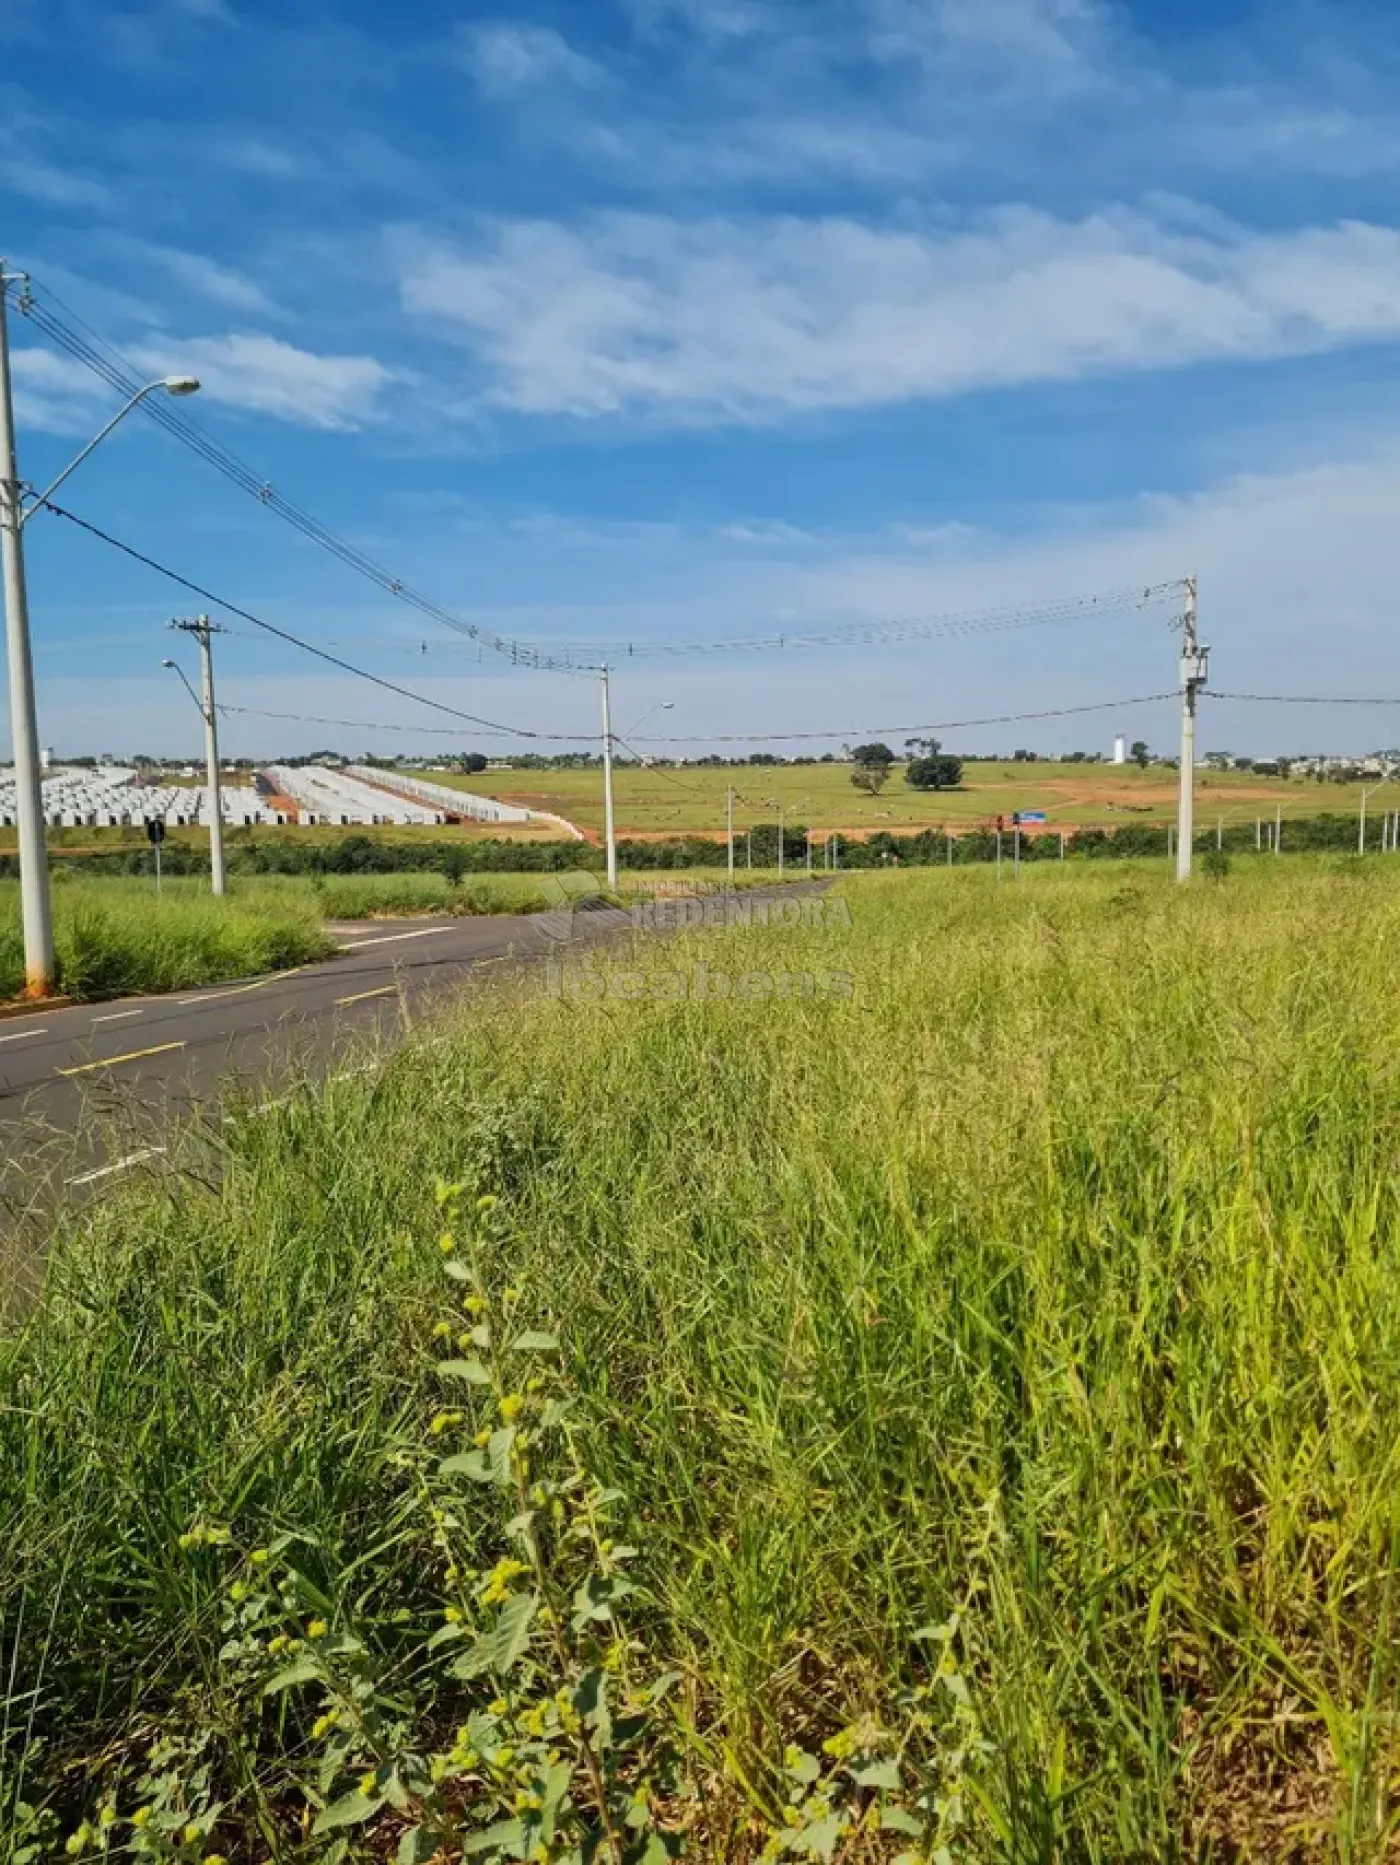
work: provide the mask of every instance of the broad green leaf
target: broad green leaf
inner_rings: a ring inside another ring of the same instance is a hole
[[[516,1428],[506,1425],[494,1432],[488,1444],[487,1451],[494,1480],[499,1484],[508,1483],[510,1476],[510,1451],[517,1435]]]
[[[297,1660],[274,1675],[264,1688],[264,1696],[275,1695],[302,1683],[314,1680],[321,1676],[321,1666],[315,1658],[306,1657]]]
[[[471,1272],[469,1266],[459,1258],[449,1257],[443,1262],[443,1269],[447,1276],[455,1281],[465,1283],[471,1281]]]
[[[504,1604],[493,1628],[477,1640],[451,1667],[453,1676],[467,1680],[489,1670],[503,1674],[511,1669],[525,1651],[538,1602],[537,1595],[514,1595]]]
[[[512,1350],[526,1352],[556,1352],[559,1347],[558,1338],[554,1334],[537,1330],[526,1330],[520,1334],[510,1343]]]
[[[828,1860],[832,1858],[845,1826],[845,1814],[838,1810],[807,1827],[798,1837],[808,1856]]]
[[[425,1865],[437,1849],[435,1842],[420,1824],[408,1829],[401,1836],[396,1855],[397,1865]]]
[[[495,1630],[499,1646],[494,1668],[503,1672],[513,1667],[523,1653],[528,1643],[531,1628],[538,1606],[538,1597],[533,1594],[514,1595],[502,1607]]]
[[[447,1457],[439,1466],[439,1475],[444,1476],[463,1475],[479,1483],[490,1483],[496,1480],[485,1454],[480,1449]]]
[[[464,1629],[460,1624],[449,1622],[438,1628],[427,1641],[426,1649],[431,1652],[445,1644],[459,1640],[466,1635]]]
[[[452,1359],[438,1363],[436,1370],[441,1377],[461,1379],[478,1386],[488,1386],[492,1383],[490,1371],[479,1358],[473,1357],[466,1359]]]
[[[881,1807],[879,1821],[881,1830],[895,1831],[911,1836],[918,1836],[923,1832],[923,1825],[917,1818],[901,1808]]]
[[[896,1790],[901,1786],[901,1777],[897,1766],[891,1759],[875,1762],[853,1771],[853,1779],[859,1786]]]
[[[524,1837],[524,1827],[519,1819],[496,1823],[492,1826],[470,1836],[462,1844],[463,1856],[498,1850],[510,1857],[519,1857],[521,1844]]]
[[[313,1831],[319,1833],[360,1824],[374,1816],[385,1803],[380,1796],[368,1797],[355,1790],[343,1796],[322,1812],[315,1823]]]

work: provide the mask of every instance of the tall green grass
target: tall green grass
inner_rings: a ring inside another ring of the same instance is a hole
[[[224,1128],[218,1162],[63,1220],[52,1242],[44,1299],[0,1360],[0,1778],[69,1824],[152,1729],[207,1731],[227,1851],[241,1857],[322,1857],[287,1810],[307,1731],[280,1712],[233,1716],[222,1664],[224,1574],[176,1547],[193,1520],[227,1522],[238,1547],[290,1532],[327,1596],[385,1651],[434,1609],[434,1529],[402,1475],[427,1426],[428,1332],[440,1309],[434,1175],[501,1195],[503,1223],[486,1271],[561,1336],[588,1467],[629,1497],[647,1650],[686,1673],[681,1735],[706,1793],[687,1810],[692,1857],[748,1858],[791,1740],[811,1745],[863,1714],[901,1730],[937,1677],[922,1630],[949,1620],[977,1738],[936,1723],[918,1765],[961,1784],[963,1857],[992,1860],[1384,1858],[1395,1844],[1397,1446],[1400,1442],[1399,893],[1387,874],[1336,866],[1271,868],[1179,891],[1157,871],[1038,872],[998,889],[989,874],[863,876],[850,930],[731,930],[592,955],[599,968],[852,973],[853,997],[667,1002],[550,997],[535,979],[410,1042],[373,1073],[297,1090],[280,1110]],[[893,1857],[893,1835],[842,1857]],[[450,1722],[471,1692],[435,1705]]]
[[[64,882],[53,888],[54,928],[61,991],[79,1000],[169,990],[276,969],[330,955],[334,945],[322,931],[314,898],[254,889],[222,901],[211,899],[205,886],[170,882],[159,897],[146,882],[111,879],[98,882]],[[0,1001],[18,995],[25,981],[18,884],[0,882]]]

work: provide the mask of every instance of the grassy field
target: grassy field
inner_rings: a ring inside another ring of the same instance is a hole
[[[150,882],[117,878],[79,881],[66,879],[53,887],[54,928],[62,992],[82,1000],[136,993],[166,991],[290,966],[329,955],[334,945],[321,928],[321,910],[309,885],[298,890],[257,888],[223,901],[212,900],[205,884],[169,882],[158,899]],[[0,881],[0,1002],[18,995],[25,982],[18,883]]]
[[[739,793],[734,820],[740,829],[775,820],[776,804],[782,803],[789,822],[824,830],[868,831],[936,827],[977,827],[1018,810],[1045,810],[1052,828],[1175,820],[1177,773],[1166,769],[1059,763],[977,763],[965,765],[964,784],[957,792],[925,793],[908,788],[897,766],[881,796],[870,797],[851,786],[849,765],[644,770],[624,765],[616,777],[618,828],[622,835],[724,831],[726,788],[732,784]],[[1223,815],[1227,823],[1272,817],[1280,805],[1286,817],[1330,811],[1356,814],[1360,787],[1199,772],[1196,809],[1202,829]],[[436,774],[435,781],[563,815],[589,833],[602,831],[601,778],[594,771],[492,771],[473,777]],[[1400,802],[1400,793],[1383,792],[1372,807],[1377,813]]]
[[[984,872],[859,876],[825,925],[721,931],[592,956],[602,984],[570,972],[484,996],[380,1065],[224,1125],[216,1171],[193,1139],[172,1151],[170,1184],[129,1185],[57,1226],[41,1300],[0,1349],[0,1809],[5,1863],[87,1849],[182,1860],[637,1858],[1042,1861],[1392,1858],[1397,1824],[1400,1072],[1400,891],[1384,867],[1297,860],[1177,890],[1155,866],[1033,870],[1013,889]]]
[[[1176,808],[1176,772],[1156,767],[970,762],[958,792],[924,793],[909,789],[898,765],[880,797],[870,797],[851,786],[849,765],[653,770],[622,764],[616,774],[617,830],[622,837],[725,832],[725,789],[736,788],[735,824],[740,830],[774,820],[780,802],[790,823],[854,833],[934,827],[975,828],[1018,810],[1045,810],[1050,828],[1172,822]],[[1286,818],[1330,812],[1357,815],[1361,786],[1202,772],[1198,773],[1197,814],[1200,828],[1272,818],[1279,807]],[[433,772],[433,782],[564,816],[596,841],[603,828],[602,782],[599,771],[493,771],[475,776]],[[393,826],[363,830],[371,838],[408,841],[445,837],[555,840],[562,832],[552,823],[520,827],[464,824],[454,828]],[[54,848],[110,848],[143,844],[142,829],[50,831]],[[358,831],[316,824],[303,830],[231,830],[230,847],[241,837],[330,841]],[[1370,807],[1375,816],[1400,804],[1400,792],[1383,788]],[[171,840],[203,845],[204,831],[171,829]],[[14,848],[14,830],[0,830],[0,852]]]

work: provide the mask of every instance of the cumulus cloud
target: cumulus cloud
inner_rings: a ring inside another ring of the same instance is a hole
[[[541,26],[505,21],[483,21],[460,27],[457,37],[457,55],[484,93],[501,98],[556,79],[585,84],[595,82],[600,72],[592,62],[575,51],[557,31]]]
[[[228,310],[266,316],[274,313],[275,307],[261,287],[244,273],[204,255],[166,246],[142,243],[139,250],[144,258],[160,267],[188,291]]]
[[[110,392],[89,370],[73,359],[39,347],[16,347],[11,358],[17,424],[23,429],[68,434],[90,427],[100,398]]]
[[[379,396],[394,376],[372,356],[321,355],[261,333],[234,333],[147,344],[135,354],[137,362],[154,375],[186,371],[199,377],[204,394],[211,400],[305,426],[329,429],[354,429],[376,418]]]
[[[880,227],[840,218],[679,221],[654,215],[608,214],[578,228],[540,220],[496,223],[465,248],[416,234],[399,240],[403,306],[471,347],[487,402],[527,413],[585,416],[634,413],[692,421],[765,420],[796,412],[877,405],[1001,386],[1179,366],[1197,361],[1298,355],[1400,333],[1400,232],[1354,221],[1267,236],[1235,227],[1172,223],[1127,211],[1067,220],[1016,208],[960,232]]]

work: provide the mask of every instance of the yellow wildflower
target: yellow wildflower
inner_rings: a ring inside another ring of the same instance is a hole
[[[509,1422],[518,1416],[524,1407],[524,1398],[519,1394],[511,1393],[501,1399],[499,1409],[502,1417]]]
[[[325,1620],[318,1618],[310,1621],[306,1629],[308,1637],[313,1640],[324,1638],[330,1630]]]

